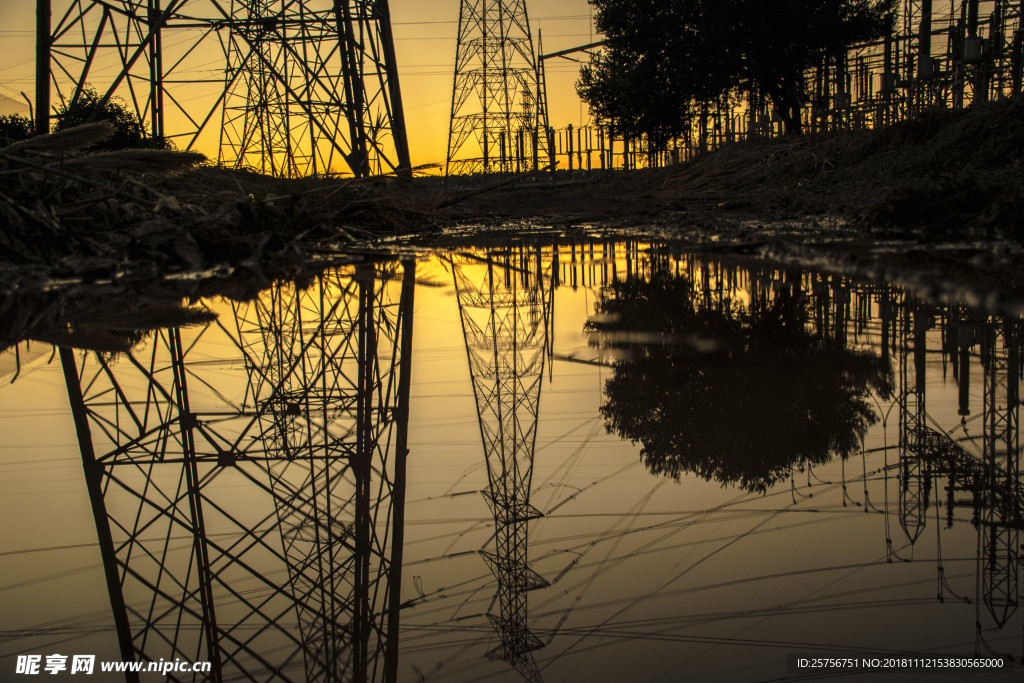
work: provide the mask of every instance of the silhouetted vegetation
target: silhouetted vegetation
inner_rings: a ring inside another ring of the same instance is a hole
[[[18,114],[0,115],[0,145],[6,145],[29,138],[33,135],[33,124],[32,120],[25,116]]]
[[[877,418],[869,402],[870,390],[891,391],[890,368],[877,357],[852,352],[807,331],[807,304],[801,292],[784,289],[771,298],[760,298],[745,307],[734,301],[703,296],[687,279],[657,274],[649,281],[633,279],[618,283],[600,306],[604,321],[588,325],[615,344],[616,333],[642,331],[655,334],[664,343],[654,343],[647,334],[642,341],[621,344],[631,351],[632,359],[619,364],[605,388],[607,400],[601,409],[609,431],[642,446],[641,457],[651,473],[677,478],[687,472],[725,484],[736,484],[750,491],[762,491],[788,476],[792,467],[822,463],[838,455],[844,457],[859,450],[861,436]]]
[[[159,148],[167,146],[162,142],[151,137],[137,114],[118,98],[103,99],[93,87],[85,86],[75,93],[68,102],[55,106],[53,131],[56,132],[70,129],[83,124],[101,121],[109,121],[113,126],[113,134],[107,139],[97,144],[95,149],[112,150],[135,148]]]
[[[631,136],[646,135],[656,150],[670,138],[680,134],[701,106],[710,106],[738,93],[758,93],[769,97],[789,133],[801,131],[800,110],[805,97],[805,70],[843,53],[845,47],[881,36],[893,3],[886,0],[590,0],[597,10],[595,25],[607,38],[607,47],[583,67],[577,89],[595,116]]]
[[[275,277],[290,277],[319,263],[324,252],[347,258],[338,246],[376,238],[385,233],[408,232],[423,224],[426,214],[399,202],[404,199],[385,184],[333,178],[279,179],[247,172],[201,166],[206,157],[198,153],[159,149],[104,150],[99,147],[115,132],[111,121],[99,121],[0,147],[0,170],[9,180],[0,186],[0,294],[45,286],[49,278],[113,279],[148,284],[165,273],[214,269],[226,274],[218,284],[220,293],[238,298],[251,297]]]
[[[111,121],[99,121],[42,136],[36,136],[0,148],[0,172],[8,178],[0,188],[0,264],[46,264],[55,268],[64,257],[81,264],[102,256],[119,263],[133,243],[130,233],[152,232],[154,220],[176,212],[180,221],[183,213],[177,201],[162,194],[138,178],[145,174],[152,181],[161,176],[178,174],[205,160],[204,156],[194,152],[180,153],[164,149],[133,149],[105,150],[101,147],[115,131]],[[173,251],[164,247],[161,257]],[[86,267],[96,268],[96,260]]]

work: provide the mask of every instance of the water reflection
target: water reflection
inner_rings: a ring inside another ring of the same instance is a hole
[[[799,277],[789,273],[781,283],[765,273],[748,272],[711,285],[707,263],[702,271],[677,274],[656,270],[649,278],[615,281],[607,288],[588,327],[597,333],[595,344],[628,349],[630,359],[616,365],[614,377],[605,385],[606,402],[601,409],[609,430],[644,447],[640,454],[650,472],[678,478],[685,472],[725,484],[737,484],[750,491],[761,491],[788,478],[792,468],[823,463],[835,456],[846,457],[859,450],[862,436],[877,418],[868,399],[871,391],[884,396],[891,392],[891,372],[886,362],[869,353],[847,350],[844,337],[813,313],[821,310],[820,286],[805,292]]]
[[[925,529],[932,491],[945,490],[946,527],[953,525],[956,508],[966,506],[971,512],[971,523],[978,529],[978,566],[980,598],[995,625],[1002,628],[1018,608],[1022,515],[1019,432],[1021,334],[1019,320],[986,319],[961,308],[938,310],[920,305],[904,307],[896,322],[896,333],[903,338],[898,347],[901,385],[899,459],[900,490],[899,523],[910,543],[916,542]],[[958,398],[959,430],[943,430],[927,412],[928,332],[936,323],[942,327],[942,355],[949,358],[960,383]],[[982,404],[980,412],[970,409],[970,367],[977,362],[982,370]],[[966,492],[970,499],[956,498]]]
[[[393,274],[367,266],[323,276],[307,289],[277,284],[252,302],[232,305],[216,323],[192,330],[160,329],[146,348],[116,358],[61,350],[123,660],[211,661],[216,681],[236,678],[315,681],[395,680],[400,596],[414,266],[407,263],[399,290]]]
[[[537,248],[527,250],[522,247],[451,257],[448,262],[453,272],[488,477],[487,499],[494,519],[494,551],[481,553],[496,577],[498,613],[487,613],[499,636],[499,645],[487,654],[508,661],[526,681],[543,681],[532,652],[545,644],[528,629],[527,592],[549,584],[528,565],[528,522],[542,515],[530,502],[539,406],[553,309],[552,255]]]
[[[53,293],[22,297],[0,297],[0,352],[12,346],[16,374],[20,367],[23,348],[28,342],[71,347],[109,353],[123,353],[143,341],[150,330],[159,327],[186,327],[210,322],[215,316],[201,306],[191,306],[182,302],[182,296],[171,293],[157,297],[141,296],[137,294],[89,294],[81,292]]]
[[[219,680],[759,680],[786,676],[786,654],[942,652],[1020,656],[1024,622],[1018,609],[1022,512],[1019,448],[1021,322],[961,306],[928,304],[899,287],[632,242],[580,243],[524,240],[442,253],[417,263],[381,263],[329,271],[306,286],[276,285],[249,303],[206,300],[217,321],[155,330],[123,354],[61,351],[122,658],[210,660]],[[418,345],[413,366],[414,300]]]
[[[625,348],[630,352],[605,387],[606,402],[601,409],[609,430],[644,446],[640,454],[650,472],[679,478],[682,472],[760,492],[806,468],[859,452],[868,427],[876,423],[886,401],[897,413],[899,433],[895,471],[899,489],[896,516],[907,542],[913,546],[925,531],[933,490],[945,490],[946,528],[952,528],[957,507],[968,507],[978,535],[976,604],[984,606],[997,629],[1007,624],[1018,608],[1024,490],[1021,485],[1019,436],[1021,321],[972,311],[963,305],[931,306],[893,286],[856,284],[840,277],[729,265],[713,260],[670,256],[668,250],[653,248],[622,279],[602,282],[602,295],[588,324],[598,347]],[[929,353],[941,354],[944,370],[951,369],[958,386],[959,430],[943,429],[927,410]],[[970,409],[971,365],[981,366],[983,399],[980,413]],[[940,331],[940,349],[929,348],[929,330]],[[902,559],[887,531],[890,560]],[[851,328],[861,350],[847,349]],[[941,600],[948,588],[940,563]]]

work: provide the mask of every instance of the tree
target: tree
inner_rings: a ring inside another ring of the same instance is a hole
[[[63,130],[94,121],[108,120],[114,125],[114,134],[107,140],[97,145],[97,149],[113,150],[129,148],[163,147],[167,145],[149,136],[140,118],[118,98],[112,98],[104,101],[93,87],[84,86],[67,102],[56,107],[54,116],[56,120],[53,131]]]
[[[27,139],[33,136],[33,123],[28,117],[18,114],[12,114],[8,115],[0,115],[0,146],[4,146],[22,140]]]
[[[596,28],[607,37],[606,49],[583,67],[577,89],[596,117],[618,126],[625,132],[659,137],[681,133],[696,107],[709,106],[738,91],[763,93],[769,97],[789,134],[801,131],[800,112],[805,90],[805,70],[841,54],[850,45],[881,37],[894,0],[589,0],[597,9]]]

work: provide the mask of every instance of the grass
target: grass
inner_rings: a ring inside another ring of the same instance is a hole
[[[116,271],[141,265],[164,272],[202,269],[225,264],[261,264],[271,260],[299,263],[307,259],[309,246],[319,242],[352,242],[397,232],[409,232],[423,222],[423,213],[403,204],[391,183],[319,178],[286,180],[205,165],[200,153],[153,150],[90,151],[92,145],[112,134],[111,125],[98,122],[0,147],[0,266],[38,267],[54,277]]]

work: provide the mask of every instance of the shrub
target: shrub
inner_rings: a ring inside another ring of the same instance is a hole
[[[0,145],[6,146],[12,143],[32,137],[34,133],[33,121],[24,115],[16,114],[9,115],[0,115]]]
[[[112,98],[104,102],[94,88],[85,85],[71,100],[56,107],[54,116],[56,120],[52,128],[55,132],[93,121],[108,120],[113,123],[115,130],[114,135],[102,143],[96,144],[95,149],[113,150],[129,148],[152,148],[167,147],[162,142],[151,137],[139,117],[119,98]]]

